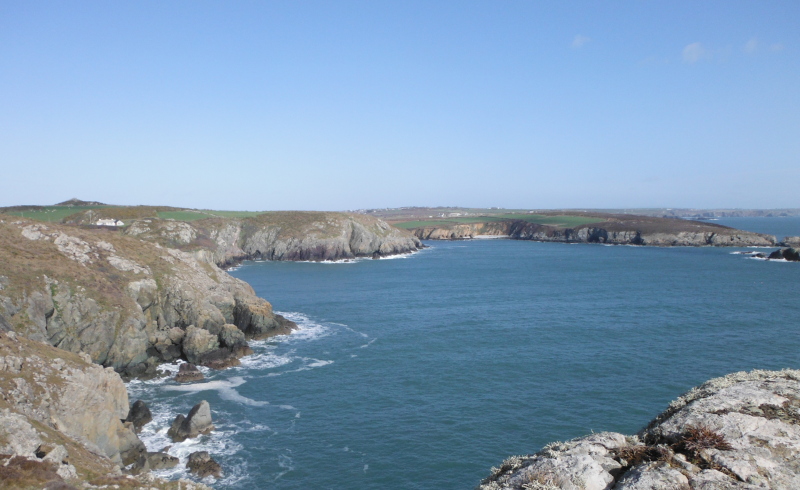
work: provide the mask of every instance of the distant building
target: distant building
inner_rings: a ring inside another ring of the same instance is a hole
[[[96,223],[97,226],[102,226],[119,227],[124,226],[124,222],[120,220],[112,219],[108,218],[110,219],[99,219]]]

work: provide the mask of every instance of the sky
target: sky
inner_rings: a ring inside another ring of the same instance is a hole
[[[73,197],[116,204],[155,204],[210,209],[263,210],[341,210],[411,206],[451,206],[525,208],[626,208],[637,207],[768,208],[800,207],[800,1],[631,2],[495,0],[381,1],[0,1],[0,206],[56,203]]]

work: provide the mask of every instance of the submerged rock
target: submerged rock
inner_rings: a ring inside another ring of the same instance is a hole
[[[742,372],[711,380],[672,402],[668,408],[636,436],[626,436],[616,433],[599,433],[561,443],[552,443],[536,454],[509,458],[479,485],[482,490],[516,489],[636,490],[645,489],[748,489],[763,488],[786,489],[800,488],[800,370]]]
[[[175,442],[181,442],[189,438],[193,438],[206,433],[211,432],[214,428],[211,415],[210,406],[207,401],[204,400],[194,406],[186,417],[181,414],[176,417],[168,431],[168,436]]]
[[[221,466],[211,457],[207,451],[200,451],[190,454],[186,465],[190,472],[195,474],[202,478],[209,476],[217,478],[221,477],[222,473]]]

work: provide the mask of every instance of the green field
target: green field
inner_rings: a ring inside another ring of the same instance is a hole
[[[434,220],[417,221],[413,221],[394,223],[394,226],[405,229],[409,229],[434,226],[443,227],[460,224],[466,224],[492,222],[512,220],[520,220],[532,223],[567,228],[603,221],[603,219],[583,216],[576,216],[562,215],[552,216],[533,214],[501,214],[503,215],[446,218]]]
[[[162,211],[157,213],[158,217],[162,219],[170,219],[182,221],[193,221],[203,219],[216,217],[231,218],[242,218],[256,216],[264,212],[238,211],[223,211],[201,210],[179,210],[177,211]]]

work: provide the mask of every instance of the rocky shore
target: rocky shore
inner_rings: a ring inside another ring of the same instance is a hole
[[[376,258],[412,252],[422,248],[421,242],[412,234],[394,227],[378,219],[366,215],[326,212],[269,212],[254,217],[241,219],[215,218],[188,222],[147,218],[134,221],[125,230],[125,234],[162,245],[190,252],[202,259],[222,267],[230,266],[247,259],[306,261],[341,260],[361,257]]]
[[[509,457],[478,486],[480,490],[518,489],[557,490],[728,489],[800,489],[800,370],[741,372],[711,380],[681,396],[639,433],[632,436],[608,432],[593,434],[565,442],[553,442],[534,455]]]
[[[178,459],[162,452],[148,451],[136,435],[152,416],[141,401],[131,406],[121,376],[153,376],[159,364],[181,359],[218,370],[238,364],[239,357],[253,353],[246,341],[290,333],[297,325],[274,313],[269,302],[257,297],[250,286],[219,268],[251,257],[278,260],[335,260],[359,257],[375,258],[414,251],[422,246],[418,239],[379,220],[336,213],[274,213],[267,219],[211,219],[192,224],[174,220],[141,219],[122,232],[104,228],[45,223],[23,219],[0,219],[0,422],[0,488],[208,488],[188,481],[166,482],[148,475],[150,470],[175,466]],[[179,415],[170,430],[174,441],[197,437],[213,429],[210,407],[203,401],[187,416]],[[188,469],[201,477],[219,477],[224,471],[208,453],[196,453],[190,459]],[[180,382],[196,379],[199,372],[187,363]]]
[[[0,487],[19,489],[49,489],[104,488],[131,489],[146,488],[196,490],[206,490],[207,486],[186,480],[164,481],[146,473],[136,475],[123,473],[122,468],[150,455],[136,434],[135,424],[129,420],[129,399],[123,380],[114,370],[91,363],[88,355],[71,353],[24,337],[13,332],[0,333]]]
[[[158,364],[184,358],[218,367],[235,363],[235,358],[247,353],[246,340],[289,333],[296,325],[273,312],[270,303],[256,296],[249,284],[232,277],[212,263],[199,259],[196,255],[107,231],[15,220],[0,222],[0,301],[0,327],[75,353],[87,353],[93,362],[110,367],[128,377],[152,374]]]
[[[500,220],[459,224],[425,226],[409,229],[416,237],[424,240],[445,239],[463,239],[483,235],[507,236],[512,239],[569,243],[597,243],[627,245],[658,246],[774,246],[777,242],[774,236],[744,231],[710,223],[668,218],[657,218],[629,215],[597,215],[598,222],[567,228],[533,223],[523,220]]]

